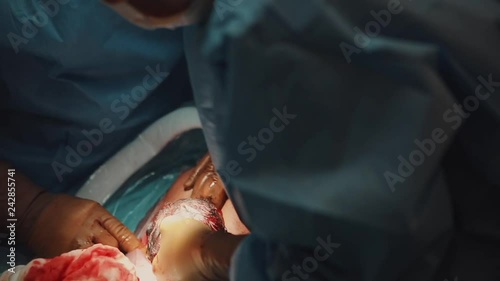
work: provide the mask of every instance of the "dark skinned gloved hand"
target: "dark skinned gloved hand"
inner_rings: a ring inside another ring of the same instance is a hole
[[[99,204],[95,202],[66,195],[56,195],[45,192],[41,192],[32,202],[26,211],[21,223],[22,235],[27,246],[39,257],[50,258],[72,250],[87,248],[95,244],[102,244],[116,247],[125,252],[129,252],[141,247],[142,245],[132,232]]]
[[[192,171],[190,176],[184,184],[185,190],[193,190],[190,198],[199,199],[207,199],[215,205],[217,209],[221,210],[228,198],[225,189],[223,181],[217,172],[209,154],[206,154],[198,163],[196,167]]]

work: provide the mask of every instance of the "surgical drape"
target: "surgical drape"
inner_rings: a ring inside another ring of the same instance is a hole
[[[239,248],[233,260],[232,280],[434,280],[453,279],[455,273],[464,280],[475,280],[476,276],[496,281],[498,260],[494,253],[499,241],[498,208],[500,157],[500,99],[499,6],[497,1],[381,1],[285,0],[223,1],[214,2],[214,10],[208,22],[185,30],[185,46],[193,89],[210,152],[240,215],[253,232]],[[463,238],[478,247],[474,253],[463,247]]]

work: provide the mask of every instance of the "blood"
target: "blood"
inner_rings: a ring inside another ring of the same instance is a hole
[[[51,281],[58,280],[65,281],[84,280],[107,281],[135,281],[139,280],[136,275],[134,266],[128,260],[118,249],[112,247],[101,245],[95,245],[85,250],[76,250],[52,259],[43,260],[43,259],[33,260],[28,266],[29,270],[25,277],[24,281]]]
[[[63,276],[66,274],[66,270],[71,263],[75,260],[75,257],[66,255],[58,257],[48,260],[44,263],[39,260],[35,260],[32,265],[25,278],[26,281],[32,281],[59,280],[63,280]]]

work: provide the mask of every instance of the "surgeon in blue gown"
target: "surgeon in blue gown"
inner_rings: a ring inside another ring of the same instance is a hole
[[[215,0],[205,21],[184,29],[184,44],[195,101],[200,113],[209,150],[239,215],[253,233],[236,243],[228,271],[231,280],[417,280],[499,280],[500,226],[499,222],[500,170],[500,60],[499,2],[494,0],[456,1],[430,0],[426,1],[242,0]],[[130,20],[144,26],[161,27],[161,12],[150,17],[134,16]],[[201,275],[224,268],[205,255],[205,262],[197,265]],[[140,15],[151,13],[150,9],[141,9],[138,1],[130,1]],[[130,10],[120,6],[118,12],[130,15]]]
[[[131,24],[98,1],[62,0],[7,0],[0,3],[0,108],[1,117],[0,154],[2,182],[7,183],[7,168],[15,168],[16,191],[17,243],[26,245],[38,256],[45,257],[57,255],[76,248],[85,247],[97,242],[121,247],[125,252],[139,245],[133,234],[96,203],[71,197],[93,172],[107,159],[132,140],[150,124],[192,98],[183,53],[182,31],[158,30],[145,30]],[[1,195],[2,209],[1,232],[5,232],[8,187],[2,184]]]
[[[185,29],[184,41],[195,100],[201,116],[208,147],[229,194],[243,220],[252,231],[237,247],[231,261],[231,280],[419,280],[499,280],[500,257],[496,253],[500,248],[500,147],[500,4],[492,0],[468,1],[427,1],[241,0],[235,1],[215,0],[207,20]],[[156,14],[138,24],[154,26]],[[138,13],[148,14],[135,3],[129,1]]]

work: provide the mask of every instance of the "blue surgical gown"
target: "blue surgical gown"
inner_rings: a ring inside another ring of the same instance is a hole
[[[323,0],[216,0],[209,21],[185,30],[185,47],[195,100],[200,113],[209,149],[239,214],[253,232],[240,246],[233,258],[231,280],[239,281],[272,280],[386,281],[393,280],[499,280],[500,214],[500,7],[498,0],[429,0],[419,1],[375,0],[345,1]]]
[[[5,0],[0,2],[0,106],[1,115],[0,160],[8,161],[41,186],[52,191],[73,192],[108,158],[133,139],[148,125],[177,107],[190,97],[190,87],[183,57],[182,32],[165,30],[151,31],[141,29],[129,23],[97,0]]]

